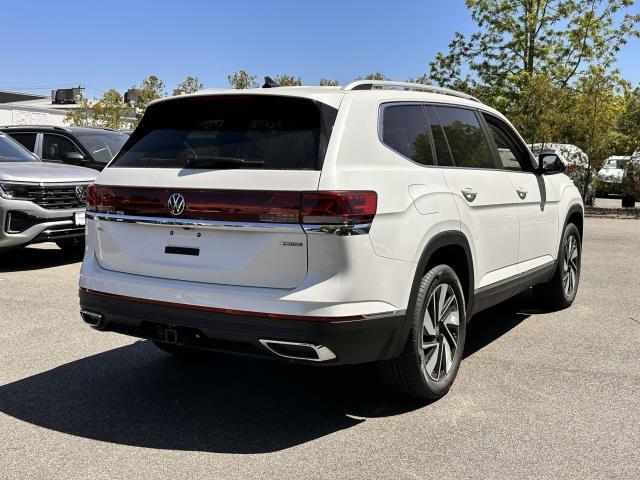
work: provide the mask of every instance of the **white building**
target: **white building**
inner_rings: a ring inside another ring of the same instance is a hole
[[[65,121],[67,110],[80,108],[80,105],[76,103],[53,103],[52,98],[40,95],[36,95],[18,92],[12,92],[0,91],[0,125],[4,126],[13,125],[26,125],[24,124],[36,125],[69,126]]]

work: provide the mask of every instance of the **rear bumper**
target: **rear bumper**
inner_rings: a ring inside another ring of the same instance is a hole
[[[80,289],[80,309],[100,317],[97,329],[116,332],[157,341],[169,340],[180,345],[228,353],[269,358],[281,358],[264,345],[264,340],[299,343],[325,347],[336,357],[325,361],[297,359],[291,361],[321,365],[337,365],[365,363],[393,358],[400,354],[406,340],[405,311],[369,316],[360,319],[336,320],[325,318],[313,320],[307,318],[272,318],[264,314],[240,314],[183,305],[179,306],[162,302],[153,302]],[[168,329],[171,333],[171,338],[167,334]]]

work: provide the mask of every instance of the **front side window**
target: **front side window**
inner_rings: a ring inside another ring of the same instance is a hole
[[[395,105],[385,107],[383,111],[382,139],[383,143],[402,155],[422,165],[433,165],[433,154],[427,129],[427,125],[422,105]]]
[[[486,121],[491,135],[496,145],[502,168],[514,171],[530,171],[530,160],[525,148],[516,141],[506,125],[498,119],[488,115],[483,115]]]
[[[463,108],[436,106],[436,112],[450,148],[454,163],[456,167],[479,168],[495,168],[495,166],[487,140],[479,121],[474,111]]]
[[[320,170],[336,112],[332,107],[320,108],[320,104],[308,99],[270,95],[226,95],[222,96],[200,96],[157,103],[149,108],[140,124],[112,163],[113,167],[208,169]]]
[[[72,141],[63,136],[57,135],[45,134],[43,140],[43,160],[63,161],[66,153],[72,152],[76,152],[80,153]]]

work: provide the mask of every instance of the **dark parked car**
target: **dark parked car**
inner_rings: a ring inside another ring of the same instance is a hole
[[[20,125],[0,127],[0,132],[4,132],[46,162],[66,163],[101,170],[107,165],[128,139],[128,135],[115,130],[102,128]]]

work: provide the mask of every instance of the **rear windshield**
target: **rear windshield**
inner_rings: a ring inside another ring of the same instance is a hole
[[[333,123],[337,112],[334,108],[306,99],[265,95],[236,95],[224,96],[194,97],[158,103],[148,109],[142,121],[111,166],[124,167],[215,169],[320,170]]]

